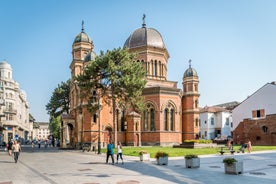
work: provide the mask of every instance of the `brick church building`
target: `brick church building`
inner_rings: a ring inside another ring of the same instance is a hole
[[[141,62],[146,70],[147,84],[143,91],[144,102],[146,107],[145,111],[140,114],[132,111],[127,111],[117,108],[116,112],[112,112],[112,108],[99,99],[99,103],[101,103],[101,108],[96,114],[92,115],[84,108],[85,103],[80,97],[80,89],[72,78],[82,73],[86,65],[94,60],[96,56],[93,42],[85,32],[82,23],[82,30],[75,38],[72,47],[72,61],[70,66],[71,72],[70,99],[70,114],[62,116],[61,146],[79,148],[85,143],[90,144],[96,148],[99,143],[104,148],[109,140],[116,140],[122,142],[123,145],[135,146],[150,145],[159,145],[164,146],[179,145],[185,140],[197,139],[199,135],[199,92],[198,88],[199,80],[196,70],[191,67],[191,61],[189,61],[189,67],[179,66],[177,67],[183,67],[183,76],[182,89],[177,88],[177,82],[168,80],[167,77],[169,57],[169,53],[166,47],[161,34],[155,29],[146,27],[145,18],[143,18],[142,27],[135,30],[126,40],[124,46],[129,48],[129,52],[135,52],[137,55],[137,61]],[[113,113],[115,113],[116,121],[116,127],[113,123]]]

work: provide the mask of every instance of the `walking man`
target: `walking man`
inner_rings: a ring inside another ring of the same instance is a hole
[[[106,164],[108,163],[109,157],[110,155],[112,159],[112,163],[114,166],[114,147],[111,140],[110,140],[109,144],[107,146],[107,151]]]
[[[21,147],[19,143],[15,140],[13,145],[12,146],[12,151],[13,149],[15,163],[17,163],[19,155],[20,150],[21,152]]]

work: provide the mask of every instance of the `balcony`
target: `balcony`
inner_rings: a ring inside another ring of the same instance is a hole
[[[4,114],[17,114],[17,110],[16,109],[8,108],[4,108],[3,110]]]

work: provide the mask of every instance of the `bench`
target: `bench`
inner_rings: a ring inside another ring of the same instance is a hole
[[[231,154],[234,154],[235,152],[236,151],[232,149],[234,148],[229,149],[228,147],[221,147],[221,150],[218,152],[222,155],[227,152],[229,151]],[[226,149],[225,150],[225,148],[226,148]]]

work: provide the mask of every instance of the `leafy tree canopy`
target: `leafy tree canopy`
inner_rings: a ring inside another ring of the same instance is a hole
[[[61,82],[61,84],[59,84],[57,88],[55,88],[53,93],[49,102],[46,106],[46,109],[48,113],[51,117],[57,117],[61,115],[63,113],[67,113],[67,115],[69,111],[69,107],[70,99],[69,101],[70,85],[70,79],[65,82]]]
[[[91,93],[91,91],[96,91],[98,96],[103,98],[107,104],[112,104],[114,108],[115,99],[119,107],[124,108],[128,108],[130,105],[135,111],[140,111],[144,108],[143,104],[142,91],[144,89],[146,82],[145,76],[146,72],[144,68],[140,62],[135,61],[136,55],[132,53],[129,53],[128,49],[123,49],[119,48],[111,51],[103,52],[98,56],[85,68],[83,73],[75,78],[78,84],[81,89],[83,98],[87,98],[88,102],[88,108],[92,114],[96,111],[98,107],[95,101],[95,94]]]
[[[60,116],[56,117],[52,117],[50,121],[49,127],[52,135],[56,138],[60,138],[60,133],[61,121]]]

